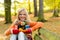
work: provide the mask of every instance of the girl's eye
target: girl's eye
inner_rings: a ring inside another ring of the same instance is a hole
[[[21,15],[27,15],[25,14],[18,14]]]
[[[27,14],[22,14],[25,15]]]
[[[18,14],[21,15],[23,14]]]

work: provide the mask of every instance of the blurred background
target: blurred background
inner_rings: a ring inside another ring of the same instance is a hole
[[[0,34],[3,34],[5,30],[8,29],[10,25],[13,23],[13,22],[16,18],[19,9],[24,8],[27,10],[32,21],[40,21],[40,22],[44,22],[44,26],[43,27],[44,29],[46,29],[52,32],[52,33],[49,34],[52,34],[55,33],[55,36],[57,34],[59,36],[60,35],[60,0],[0,0]],[[56,40],[57,39],[57,40],[60,40],[58,38],[55,39],[53,36],[51,36],[52,38],[51,39],[49,35],[47,35],[47,33],[49,33],[49,32],[45,33],[46,30],[44,31],[43,34],[46,34],[45,36],[42,37],[43,40]],[[33,36],[34,36],[34,33],[37,33],[35,32],[33,33]],[[44,37],[46,36],[47,38]],[[49,39],[48,36],[49,36]],[[42,29],[43,30],[43,29]],[[47,36],[46,35],[47,35]],[[60,37],[59,38],[60,38]]]

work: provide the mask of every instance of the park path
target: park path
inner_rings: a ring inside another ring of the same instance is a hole
[[[5,20],[4,17],[0,17],[0,21],[4,21]]]

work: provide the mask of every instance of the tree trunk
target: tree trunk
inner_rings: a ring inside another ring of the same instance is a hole
[[[37,21],[42,21],[43,22],[47,20],[44,19],[43,10],[43,0],[39,0],[39,8],[38,19]]]
[[[12,22],[11,19],[11,0],[4,0],[4,4],[5,10],[5,19],[6,23],[11,23]]]
[[[29,12],[30,15],[31,13],[31,11],[30,0],[28,0]]]
[[[53,12],[53,17],[59,17],[58,12],[57,8],[56,10],[55,8]]]
[[[39,36],[41,35],[35,34],[34,36],[34,40],[44,40]]]
[[[57,3],[54,7],[53,13],[53,17],[59,17],[58,12],[59,14],[58,10],[59,6],[58,8],[59,3],[57,6]],[[54,2],[55,5],[56,1],[55,3],[56,0]]]
[[[58,8],[58,13],[60,13],[60,3],[59,1]]]
[[[38,16],[37,11],[37,0],[34,0],[34,17]]]
[[[16,10],[16,0],[14,0],[14,4],[15,8],[14,6],[15,13],[14,11],[15,15],[13,16],[16,16],[17,15]]]
[[[60,35],[57,35],[56,33],[49,30],[45,28],[41,28],[40,30],[39,28],[39,34],[40,32],[42,36],[43,34],[43,38],[46,38],[43,40],[60,40]]]

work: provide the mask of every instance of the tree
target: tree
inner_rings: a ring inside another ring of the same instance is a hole
[[[54,3],[55,5],[54,6],[53,17],[59,17],[58,12],[58,8],[59,0],[55,0]]]
[[[53,17],[59,17],[58,13],[58,9],[55,7],[53,11]]]
[[[14,6],[15,13],[15,17],[17,13],[16,12],[16,0],[14,0],[14,4],[15,8]]]
[[[58,13],[60,13],[60,2],[59,0],[58,7]]]
[[[30,15],[31,13],[31,11],[30,0],[28,0],[29,12]]]
[[[47,5],[48,7],[52,8],[53,13],[53,17],[58,17],[59,15],[58,16],[59,10],[59,4],[60,0],[47,0],[49,1],[45,0],[44,1]]]
[[[34,17],[38,16],[37,11],[37,0],[34,0]]]
[[[43,10],[43,0],[39,0],[39,8],[38,19],[37,21],[42,21],[43,22],[47,20],[44,19]]]
[[[11,0],[4,0],[4,4],[5,10],[5,20],[6,22],[4,23],[11,23],[12,22],[11,19]]]

